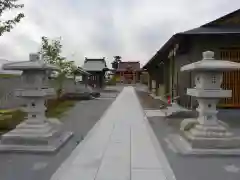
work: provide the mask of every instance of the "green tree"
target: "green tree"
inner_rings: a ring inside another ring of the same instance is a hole
[[[74,61],[68,61],[70,62],[69,67],[67,73],[67,75],[73,76],[74,80],[75,83],[76,77],[79,73],[80,74],[78,70],[78,68],[75,64]]]
[[[3,21],[5,20],[0,19],[0,36],[2,36],[4,32],[10,32],[10,31],[14,26],[15,25],[20,22],[20,21],[24,16],[24,14],[22,13],[18,13],[13,19],[7,20]],[[17,1],[19,0],[0,0],[0,18],[3,14],[3,13],[7,11],[8,10],[23,8],[25,6],[22,4],[17,4]]]
[[[77,66],[76,66],[74,61],[64,61],[63,65],[62,63],[63,72],[64,74],[70,76],[74,75],[75,71],[77,70]]]
[[[114,61],[112,63],[112,68],[116,70],[117,69],[119,64],[121,61],[121,56],[114,56]]]
[[[59,71],[58,71],[56,79],[58,83],[57,82],[58,85],[57,90],[58,98],[60,97],[62,92],[63,86],[64,81],[67,75],[73,75],[74,69],[75,71],[75,66],[74,61],[67,61],[67,59],[66,58],[61,56],[62,49],[61,38],[54,39],[50,39],[46,37],[42,37],[42,40],[41,49],[39,53],[43,56],[44,59],[47,63],[55,65],[59,67]]]

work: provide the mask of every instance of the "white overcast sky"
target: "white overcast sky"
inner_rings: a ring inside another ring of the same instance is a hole
[[[62,36],[63,51],[63,55],[76,62],[77,65],[82,65],[85,57],[106,57],[109,65],[112,60],[114,55],[121,55],[123,61],[140,61],[142,65],[146,63],[167,40],[175,33],[197,27],[201,25],[240,8],[240,0],[19,0],[26,5],[22,10],[26,17],[9,33],[5,33],[0,39],[0,58],[11,60],[27,60],[29,52],[35,52],[39,50],[42,35],[51,38]],[[4,18],[10,17],[14,12],[4,14]]]

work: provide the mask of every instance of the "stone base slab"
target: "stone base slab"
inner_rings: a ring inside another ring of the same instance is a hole
[[[73,133],[71,132],[61,132],[57,138],[53,139],[47,144],[41,144],[41,143],[33,145],[29,144],[6,144],[0,143],[0,152],[20,152],[39,153],[51,153],[56,151],[63,145],[72,137]],[[15,139],[18,137],[14,137]],[[37,142],[37,139],[36,140]]]
[[[184,132],[184,138],[190,143],[193,148],[201,148],[206,149],[219,148],[223,148],[227,149],[232,148],[240,148],[240,137],[232,136],[228,136],[224,135],[221,137],[214,137],[216,136],[208,137],[197,137],[192,134],[188,132]]]
[[[225,148],[193,148],[191,144],[185,138],[180,135],[176,134],[173,134],[168,136],[169,141],[175,148],[177,152],[183,155],[240,155],[240,147],[236,148],[227,148],[227,144],[226,143]],[[240,142],[238,138],[237,143],[239,143]]]
[[[68,132],[64,131],[61,127],[61,123],[56,119],[47,119],[43,121],[37,121],[30,119],[28,119],[20,124],[14,129],[6,134],[2,135],[0,143],[0,151],[4,151],[33,152],[53,152],[55,151],[65,143],[73,134],[72,132]]]

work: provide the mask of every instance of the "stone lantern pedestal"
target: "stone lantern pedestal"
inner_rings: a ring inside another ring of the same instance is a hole
[[[30,54],[30,61],[19,62],[13,63],[4,64],[3,69],[10,70],[22,70],[23,72],[22,76],[25,88],[23,89],[15,89],[15,95],[25,99],[27,103],[25,107],[22,108],[23,111],[27,113],[27,117],[25,121],[20,124],[13,130],[1,136],[0,151],[15,151],[38,152],[54,152],[62,145],[72,136],[73,132],[67,132],[62,129],[61,124],[57,119],[50,119],[46,118],[45,113],[46,109],[45,104],[46,99],[55,95],[55,90],[52,88],[48,88],[47,84],[49,71],[57,70],[57,67],[44,63],[43,60],[40,60],[38,54]]]
[[[221,98],[227,98],[232,96],[232,90],[222,90],[221,85],[224,71],[230,71],[240,69],[240,63],[230,62],[231,61],[215,60],[214,57],[214,52],[208,51],[203,53],[203,60],[187,65],[186,65],[181,68],[181,71],[190,71],[194,72],[195,78],[195,87],[193,88],[187,89],[187,94],[197,99],[199,105],[197,109],[199,116],[195,119],[186,119],[182,121],[181,126],[181,136],[177,135],[171,135],[171,140],[179,151],[186,154],[240,154],[240,137],[235,136],[229,129],[227,125],[217,119],[217,112],[216,106],[218,102]]]

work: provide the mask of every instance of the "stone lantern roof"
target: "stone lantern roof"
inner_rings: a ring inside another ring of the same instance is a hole
[[[59,70],[59,68],[57,66],[45,63],[43,59],[40,59],[38,54],[30,54],[30,61],[25,61],[17,62],[7,63],[2,66],[3,69],[6,70],[53,70]]]
[[[238,63],[225,60],[218,60],[214,59],[214,52],[210,51],[205,51],[207,52],[203,52],[203,60],[199,61],[186,65],[181,68],[181,71],[221,71],[221,72],[225,71],[229,71],[236,70],[240,69],[240,64]]]

